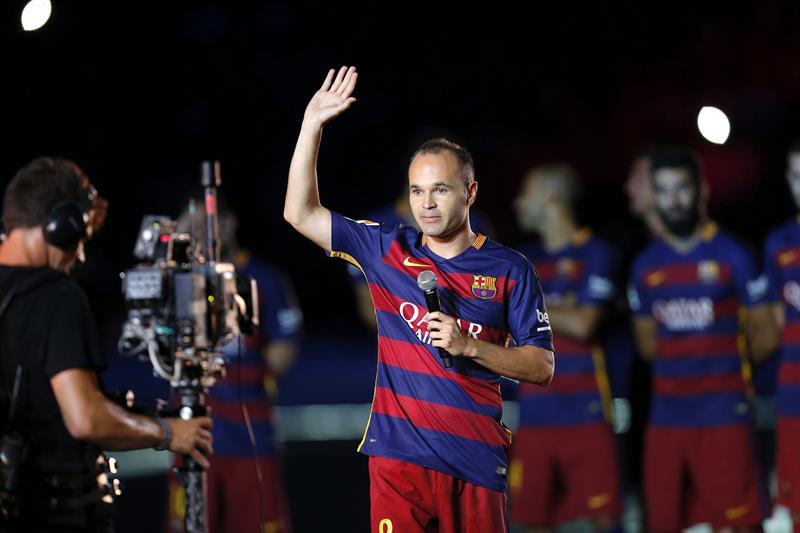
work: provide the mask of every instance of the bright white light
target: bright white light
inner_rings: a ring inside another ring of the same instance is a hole
[[[725,114],[718,108],[709,106],[705,106],[700,111],[697,118],[697,122],[700,133],[707,140],[713,143],[720,144],[724,144],[729,136],[731,127],[729,120]]]
[[[42,27],[48,20],[52,11],[52,6],[50,0],[30,0],[23,9],[21,15],[21,22],[22,26],[25,31],[33,31]]]

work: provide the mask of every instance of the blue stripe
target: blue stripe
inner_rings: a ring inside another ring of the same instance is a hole
[[[661,377],[695,377],[738,372],[742,371],[740,355],[732,354],[733,355],[706,357],[695,356],[683,358],[664,358],[658,357],[654,360],[653,369],[653,375]]]
[[[680,396],[653,395],[650,417],[650,424],[660,426],[699,427],[741,423],[751,423],[750,406],[744,393],[720,393]]]
[[[700,330],[668,330],[665,325],[659,322],[657,331],[659,336],[665,338],[684,338],[693,334],[705,335],[708,334],[729,334],[735,338],[739,330],[739,323],[737,314],[725,317],[716,317],[711,325]]]
[[[238,423],[220,419],[214,417],[212,431],[214,452],[218,455],[241,456],[252,456],[253,451],[244,422]],[[258,421],[251,423],[256,441],[256,454],[261,455],[272,455],[276,453],[276,447],[274,426],[269,421]]]
[[[598,392],[584,392],[568,394],[552,393],[521,395],[519,399],[520,419],[520,426],[537,426],[574,425],[600,421],[604,420],[602,401]]]
[[[791,345],[793,346],[784,345],[781,349],[780,353],[781,361],[786,362],[800,363],[800,345]]]
[[[442,472],[471,483],[497,491],[507,492],[506,474],[497,472],[498,467],[504,470],[508,467],[506,449],[437,431],[416,427],[407,420],[373,412],[365,439],[360,452],[366,455],[387,457],[407,462]]]
[[[779,416],[800,417],[800,385],[779,385],[777,397],[777,412]]]
[[[557,352],[558,357],[556,359],[556,372],[560,374],[583,374],[587,373],[594,374],[595,370],[594,365],[594,361],[590,355],[584,356],[570,356],[570,357],[561,355],[562,352]]]
[[[650,300],[685,298],[689,294],[691,299],[708,298],[716,302],[720,300],[738,296],[734,290],[735,279],[732,276],[731,280],[723,282],[719,280],[718,281],[685,283],[680,283],[665,285],[659,285],[651,290],[651,295]],[[662,265],[657,268],[667,270],[670,265]]]
[[[380,362],[377,375],[376,385],[390,389],[398,394],[411,397],[420,400],[449,406],[489,417],[499,422],[502,412],[502,407],[476,403],[457,383],[451,380],[430,375],[411,371],[382,363]],[[498,402],[501,400],[498,392]]]
[[[238,402],[240,398],[240,388],[235,384],[219,383],[210,389],[209,393],[209,397],[213,398],[222,402]],[[252,385],[246,386],[243,384],[241,388],[241,400],[245,402],[268,402],[269,398],[266,391],[262,385],[256,386]]]

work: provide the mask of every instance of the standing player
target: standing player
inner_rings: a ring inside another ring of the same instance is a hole
[[[541,280],[550,319],[559,348],[559,373],[547,390],[522,383],[519,388],[520,428],[514,440],[511,474],[512,520],[529,527],[529,531],[548,531],[561,523],[589,517],[598,531],[609,531],[617,525],[620,506],[617,460],[613,433],[610,422],[611,397],[602,350],[595,342],[604,311],[614,294],[612,278],[614,267],[613,253],[607,245],[592,235],[590,229],[577,227],[574,210],[580,186],[577,174],[567,164],[557,163],[536,168],[529,173],[515,202],[518,223],[525,230],[538,233],[542,240],[518,248],[536,267]]]
[[[236,236],[238,223],[235,213],[220,203],[219,218],[220,255],[224,261],[234,263],[237,272],[254,277],[258,287],[260,328],[254,335],[242,337],[240,358],[238,341],[228,343],[224,349],[227,360],[226,376],[220,379],[209,392],[208,403],[214,424],[212,432],[217,453],[212,460],[207,475],[209,533],[219,533],[231,531],[262,531],[266,533],[290,533],[292,529],[284,489],[273,419],[273,403],[277,393],[276,379],[290,367],[295,358],[302,315],[289,282],[279,270],[254,258],[248,251],[240,247]],[[183,532],[183,489],[172,476],[170,486],[169,511],[169,532]],[[179,221],[179,231],[205,227],[205,210],[200,208],[195,211],[194,221],[186,212]],[[246,408],[255,441],[255,451],[242,413],[242,403]],[[259,471],[255,470],[254,453],[257,457]]]
[[[800,523],[800,216],[795,216],[792,220],[772,232],[767,238],[765,248],[765,268],[770,284],[770,297],[777,323],[782,332],[777,399],[778,423],[777,448],[778,502],[788,507],[795,523]],[[796,141],[790,148],[788,153],[786,177],[796,206],[800,206],[800,141]]]
[[[645,491],[649,532],[674,532],[694,523],[709,522],[716,528],[739,532],[758,531],[766,510],[766,500],[758,474],[753,446],[752,417],[749,399],[749,364],[739,348],[744,348],[756,362],[766,357],[777,343],[777,332],[766,301],[767,283],[742,245],[704,216],[708,190],[695,155],[682,148],[664,148],[651,153],[655,204],[666,230],[666,236],[649,246],[636,260],[632,270],[630,302],[635,315],[634,326],[639,352],[653,362],[653,395],[645,445]]]
[[[323,125],[350,107],[357,76],[355,68],[342,68],[337,74],[332,70],[308,105],[290,169],[284,216],[299,232],[330,253],[358,265],[367,277],[378,317],[378,367],[372,413],[359,450],[370,457],[371,530],[381,533],[439,531],[487,532],[507,530],[507,450],[511,434],[501,423],[500,376],[546,385],[552,379],[554,363],[549,322],[535,270],[523,256],[471,231],[467,215],[478,191],[471,156],[464,148],[442,139],[425,142],[413,156],[408,172],[410,203],[420,230],[350,220],[320,205],[315,168]],[[423,294],[415,282],[419,273],[428,270],[435,272],[440,288],[443,312],[427,313]],[[449,351],[455,361],[454,367],[445,369],[437,348]],[[513,339],[516,347],[504,347]]]

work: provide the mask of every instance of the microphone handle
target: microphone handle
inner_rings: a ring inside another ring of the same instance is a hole
[[[435,289],[431,291],[423,291],[427,307],[429,312],[436,312],[441,310],[438,295],[438,293]],[[444,368],[452,368],[454,363],[453,357],[444,349],[439,347],[438,350]]]

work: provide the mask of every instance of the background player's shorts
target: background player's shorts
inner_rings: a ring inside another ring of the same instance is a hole
[[[614,436],[609,424],[601,422],[576,426],[522,427],[514,436],[512,447],[512,461],[509,476],[511,491],[511,522],[532,526],[552,526],[579,518],[616,517],[620,514],[619,477]]]
[[[506,494],[463,481],[447,474],[402,461],[381,457],[369,456],[371,514],[371,532],[376,533],[422,533],[430,531],[473,533],[506,532],[509,528]]]
[[[768,512],[769,503],[764,482],[759,473],[752,428],[742,425],[695,428],[649,427],[646,432],[645,451],[645,497],[647,509],[648,532],[676,531],[701,522],[709,522],[715,527],[759,525]]]
[[[778,503],[787,507],[795,514],[800,513],[800,418],[779,417],[777,431],[777,455],[776,462],[778,481]]]
[[[208,519],[207,532],[212,533],[259,531],[260,511],[258,503],[259,488],[254,466],[254,457],[215,456],[211,456],[211,466],[207,473],[207,511]],[[263,501],[264,523],[260,531],[267,533],[291,533],[291,524],[284,494],[282,477],[278,458],[272,456],[258,458],[263,481]],[[169,485],[169,506],[167,516],[167,533],[184,533],[184,493],[175,476],[171,474]]]

